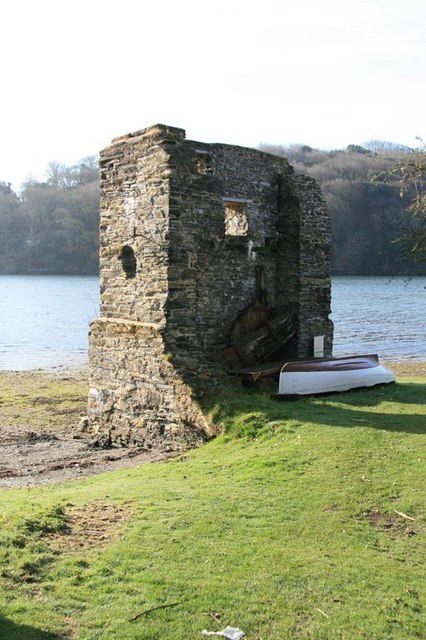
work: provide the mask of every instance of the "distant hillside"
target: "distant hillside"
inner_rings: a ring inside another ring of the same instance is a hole
[[[398,183],[374,182],[374,177],[387,170],[411,151],[405,147],[376,141],[363,147],[351,145],[345,150],[322,151],[313,149],[307,145],[277,146],[262,146],[263,150],[287,157],[297,172],[309,174],[320,183],[329,207],[331,217],[333,250],[332,273],[338,275],[405,275],[426,274],[426,263],[418,264],[408,260],[398,239],[409,230],[411,221],[405,210],[410,198],[409,192],[402,199]],[[90,157],[71,167],[52,162],[49,166],[46,182],[29,181],[23,185],[19,197],[6,182],[0,182],[0,273],[49,273],[66,274],[98,272],[99,183],[96,157]]]
[[[325,151],[313,149],[306,145],[293,145],[288,147],[265,145],[261,147],[264,151],[287,157],[297,172],[308,174],[319,182],[328,204],[331,218],[333,255],[332,272],[336,275],[403,275],[426,274],[426,264],[417,264],[407,258],[398,239],[409,231],[412,221],[405,210],[410,199],[409,192],[402,198],[398,182],[381,182],[373,180],[380,174],[388,170],[397,162],[406,157],[411,150],[402,146],[376,140],[363,147],[351,144],[346,150]]]

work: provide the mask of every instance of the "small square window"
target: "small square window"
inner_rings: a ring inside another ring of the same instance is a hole
[[[225,234],[231,236],[248,236],[248,223],[247,202],[242,202],[224,201],[225,211]]]
[[[203,175],[211,175],[213,172],[213,166],[212,159],[209,153],[202,151],[198,151],[196,157],[196,169],[198,174]]]

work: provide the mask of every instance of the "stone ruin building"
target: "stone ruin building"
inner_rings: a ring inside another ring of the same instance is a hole
[[[89,425],[104,444],[137,444],[148,449],[179,450],[198,444],[214,434],[196,400],[226,376],[225,369],[240,371],[287,358],[312,357],[315,336],[325,356],[332,353],[332,324],[330,320],[330,231],[327,209],[317,183],[309,177],[295,174],[287,160],[261,151],[222,144],[208,144],[185,140],[185,130],[158,125],[115,139],[100,157],[101,189],[100,252],[101,314],[91,325],[89,339],[90,392],[88,406]]]

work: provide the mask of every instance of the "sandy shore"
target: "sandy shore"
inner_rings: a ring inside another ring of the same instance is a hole
[[[426,377],[426,362],[416,361],[401,361],[397,362],[391,361],[384,361],[382,363],[394,372],[397,377]]]

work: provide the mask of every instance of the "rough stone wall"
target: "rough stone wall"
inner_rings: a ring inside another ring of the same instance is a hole
[[[269,307],[279,309],[290,306],[286,289],[276,285],[281,278],[274,250],[281,236],[276,226],[286,227],[287,215],[279,206],[280,182],[286,181],[292,170],[286,161],[254,150],[224,145],[204,145],[187,141],[171,157],[170,259],[167,339],[177,347],[184,347],[210,357],[228,343],[231,326],[237,314],[258,297],[256,267],[263,266]],[[247,235],[230,235],[226,233],[226,209],[232,204],[246,209],[247,221]],[[209,156],[210,174],[197,174],[197,160],[201,151]],[[186,327],[186,343],[181,342]],[[174,336],[176,330],[180,337]]]
[[[313,337],[319,335],[325,335],[325,355],[332,355],[333,323],[328,318],[331,303],[331,294],[330,273],[331,263],[330,244],[331,232],[330,223],[325,202],[318,185],[312,178],[302,175],[296,175],[294,179],[294,189],[300,204],[300,231],[299,235],[300,249],[299,278],[299,304],[298,311],[299,321],[298,344],[298,354],[302,357],[313,356]]]
[[[330,230],[326,206],[316,182],[302,176],[295,176],[287,161],[255,150],[225,145],[204,145],[200,143],[186,142],[171,151],[170,254],[167,340],[173,352],[185,349],[206,357],[214,354],[228,342],[232,323],[239,312],[259,297],[256,269],[261,266],[265,278],[267,302],[270,313],[293,310],[298,326],[298,340],[291,353],[299,357],[312,356],[313,335],[326,334],[326,350],[330,355],[332,343],[332,326],[328,318],[330,310]],[[233,202],[237,208],[245,205],[247,218],[247,234],[230,235],[226,233],[227,206]],[[209,173],[197,174],[197,157],[208,157]]]
[[[122,318],[146,322],[160,323],[164,321],[164,309],[168,292],[168,260],[169,157],[162,144],[165,137],[175,138],[185,134],[181,131],[155,127],[151,129],[117,139],[101,153],[100,164],[101,209],[100,214],[100,261],[101,317]],[[127,277],[121,258],[123,247],[131,247],[136,259],[136,277]]]
[[[91,382],[89,394],[89,407],[92,430],[101,444],[134,445],[166,451],[180,450],[200,444],[213,433],[202,413],[192,398],[192,391],[185,383],[171,362],[165,348],[160,325],[117,319],[101,319],[92,322],[90,333],[90,356]]]
[[[193,398],[216,381],[215,354],[229,343],[231,328],[237,315],[260,298],[269,315],[289,310],[295,314],[298,335],[280,356],[312,356],[313,335],[326,335],[326,350],[331,353],[332,326],[328,318],[330,310],[330,233],[326,207],[315,181],[296,175],[286,160],[253,149],[187,141],[183,130],[159,125],[115,140],[101,155],[101,318],[91,325],[89,348],[91,387],[89,399],[89,419],[93,429],[99,431],[106,441],[177,449],[195,444],[213,434]],[[264,280],[260,292],[259,272]]]

